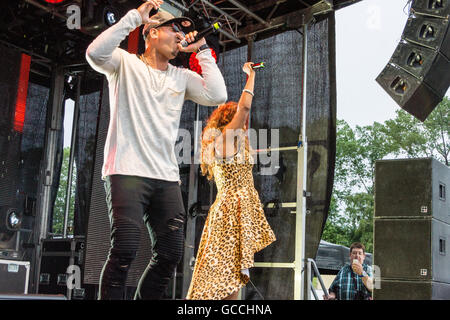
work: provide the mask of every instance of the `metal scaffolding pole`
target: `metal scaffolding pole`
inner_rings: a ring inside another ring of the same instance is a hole
[[[73,119],[71,141],[70,152],[68,174],[68,179],[66,191],[65,204],[65,208],[63,234],[63,238],[67,238],[67,231],[69,216],[70,202],[72,187],[72,178],[74,161],[76,138],[77,140],[77,130],[79,119],[80,92],[82,73],[77,78],[77,88],[76,99],[74,109],[74,115]]]
[[[51,86],[49,101],[50,100],[48,113],[50,125],[46,133],[45,149],[44,154],[43,169],[42,179],[39,186],[36,220],[36,229],[38,231],[34,239],[36,244],[34,272],[34,292],[38,293],[39,282],[40,266],[42,247],[42,241],[48,237],[49,222],[52,203],[51,202],[51,193],[54,171],[54,166],[56,158],[58,137],[62,127],[62,111],[64,84],[64,71],[62,67],[57,66],[53,66]]]
[[[301,133],[299,139],[298,149],[297,186],[296,226],[295,243],[296,243],[295,258],[295,268],[294,275],[295,279],[294,290],[294,300],[304,300],[305,297],[304,292],[304,285],[305,250],[305,240],[306,204],[307,168],[307,147],[306,124],[307,72],[308,68],[307,57],[308,52],[307,43],[307,30],[308,24],[303,25],[303,33],[302,78],[302,114]]]
[[[191,264],[193,267],[193,259],[195,259],[195,240],[196,220],[196,216],[191,216],[190,213],[197,201],[198,197],[198,171],[199,165],[198,163],[200,148],[199,144],[201,132],[201,122],[199,119],[200,107],[196,103],[194,131],[194,151],[193,156],[191,158],[189,182],[188,205],[188,211],[186,217],[187,221],[183,265],[183,274],[182,297],[183,299],[187,294],[192,276]]]
[[[265,20],[259,16],[254,13],[238,1],[236,0],[227,0],[231,3],[253,18],[259,22],[266,26],[270,26],[270,23]]]
[[[219,8],[208,1],[206,0],[201,0],[202,3],[205,4],[213,9],[228,19],[229,19],[235,23],[239,26],[241,25],[241,22],[229,14]]]

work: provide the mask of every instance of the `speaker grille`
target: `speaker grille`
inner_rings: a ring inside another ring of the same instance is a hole
[[[436,106],[442,99],[432,88],[396,65],[392,64],[388,64],[379,75],[376,80],[397,103],[400,106],[405,110],[422,121],[424,121]]]
[[[448,18],[450,13],[450,9],[449,0],[414,0],[411,7],[414,12],[418,14],[424,14],[444,18]]]

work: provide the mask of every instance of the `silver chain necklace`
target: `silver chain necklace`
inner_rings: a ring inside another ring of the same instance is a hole
[[[151,87],[157,94],[164,86],[167,75],[168,70],[164,71],[156,70],[155,71],[158,75],[156,80],[154,74],[150,69],[151,68],[143,55],[140,55],[140,59],[144,62],[147,67],[149,74],[151,82]]]

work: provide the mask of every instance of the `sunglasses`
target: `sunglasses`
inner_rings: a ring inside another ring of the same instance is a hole
[[[158,27],[158,28],[160,27],[167,26],[171,27],[174,32],[176,33],[180,33],[183,37],[185,36],[185,32],[183,31],[181,26],[177,23],[171,22],[173,23],[163,24]]]

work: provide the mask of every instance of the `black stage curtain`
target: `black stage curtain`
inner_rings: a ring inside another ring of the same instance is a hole
[[[18,89],[21,61],[21,53],[17,50],[1,46],[0,51],[1,56],[7,63],[0,64],[0,157],[0,205],[4,205],[11,206],[15,205],[16,197],[15,191],[17,187],[17,181],[20,157],[19,154],[20,143],[22,134],[13,130],[13,125],[16,101]]]
[[[74,216],[74,236],[85,236],[86,234],[93,174],[97,125],[98,121],[100,98],[100,92],[96,92],[89,94],[80,96],[79,113],[79,118],[77,130],[77,137],[75,147],[75,160],[77,171],[77,177],[75,201]]]
[[[43,158],[47,109],[49,92],[48,88],[29,82],[28,87],[24,123],[22,132],[14,131],[13,125],[21,61],[21,52],[15,49],[8,48],[1,46],[0,53],[6,62],[0,66],[0,115],[0,206],[13,206],[24,213],[22,221],[22,229],[34,230],[35,205],[38,195],[38,186],[41,162]],[[23,250],[11,241],[16,237],[15,233],[9,242],[0,241],[0,248],[4,249]],[[32,233],[27,231],[19,241],[28,243],[31,239]]]

